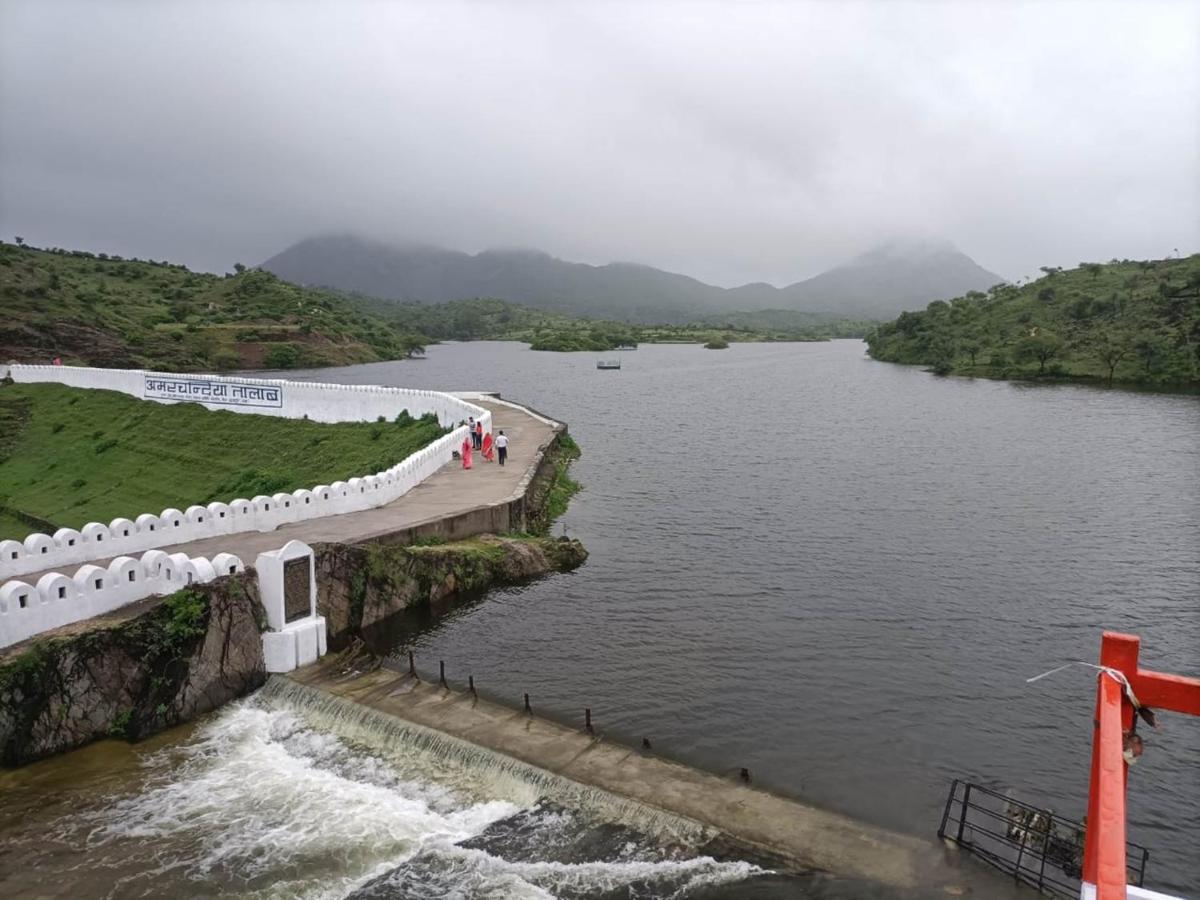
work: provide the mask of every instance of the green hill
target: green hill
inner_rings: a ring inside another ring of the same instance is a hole
[[[1200,253],[1188,257],[1149,261],[1114,260],[1106,264],[1084,263],[1074,270],[1043,267],[1044,277],[1024,285],[996,285],[986,293],[972,292],[948,302],[934,301],[922,312],[907,313],[867,334],[870,356],[883,361],[927,365],[940,374],[960,374],[1007,378],[1063,378],[1122,384],[1200,389]]]
[[[22,538],[31,531],[67,527],[165,509],[312,487],[384,470],[444,434],[435,418],[414,419],[404,416],[393,422],[324,424],[310,421],[206,409],[198,404],[160,404],[109,391],[77,389],[55,384],[11,384],[0,384],[0,538]],[[171,478],[146,479],[145,473],[169,467]]]
[[[237,267],[237,274],[222,276],[191,272],[183,266],[58,249],[42,250],[0,242],[0,306],[6,315],[0,325],[0,359],[47,363],[58,355],[66,363],[179,371],[311,367],[404,358],[421,349],[421,337],[401,330],[336,293],[294,286],[265,271]]]

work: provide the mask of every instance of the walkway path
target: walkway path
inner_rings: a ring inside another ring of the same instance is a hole
[[[485,462],[479,453],[474,454],[474,468],[464,471],[459,460],[454,460],[406,494],[386,506],[284,525],[270,532],[243,532],[157,548],[169,553],[184,552],[190,557],[210,557],[221,552],[235,553],[247,565],[253,565],[258,554],[281,547],[288,541],[353,543],[507,500],[541,461],[541,450],[553,439],[554,428],[524,410],[504,404],[472,399],[473,403],[489,408],[493,415],[493,431],[504,430],[510,440],[507,466]],[[17,577],[32,585],[47,571],[63,571],[63,566]],[[86,561],[106,567],[111,558]],[[69,575],[86,562],[64,567]]]

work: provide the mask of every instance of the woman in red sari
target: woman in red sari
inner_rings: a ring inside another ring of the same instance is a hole
[[[491,432],[488,432],[483,438],[481,448],[482,455],[487,462],[492,462],[494,457],[493,440]]]
[[[472,469],[472,446],[473,442],[470,434],[468,434],[461,447],[461,452],[463,467],[465,469]]]

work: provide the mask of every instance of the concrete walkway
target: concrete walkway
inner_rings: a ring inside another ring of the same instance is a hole
[[[541,462],[542,451],[554,437],[554,428],[522,409],[505,404],[472,399],[474,403],[488,408],[493,413],[493,431],[503,430],[510,439],[507,466],[484,462],[480,453],[474,453],[472,470],[464,470],[459,460],[452,461],[408,493],[389,504],[372,509],[289,524],[268,532],[243,532],[157,548],[169,553],[184,552],[190,557],[209,557],[222,552],[235,553],[248,566],[253,565],[258,554],[284,546],[287,541],[355,543],[509,499]],[[72,576],[77,568],[88,563],[105,566],[113,559],[109,557],[23,575],[16,579],[33,585],[47,571],[61,571]]]

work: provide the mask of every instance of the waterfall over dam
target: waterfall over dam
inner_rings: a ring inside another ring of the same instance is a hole
[[[288,678],[273,675],[259,693],[261,700],[270,707],[293,710],[301,714],[311,725],[360,744],[395,749],[420,760],[428,770],[453,769],[460,778],[469,771],[471,780],[487,787],[488,791],[524,804],[546,799],[556,805],[592,814],[605,821],[616,822],[676,844],[699,847],[717,836],[717,830],[690,819],[580,783],[478,745],[399,718]]]
[[[273,676],[261,692],[264,703],[284,703],[316,727],[349,739],[381,742],[416,757],[468,771],[491,791],[524,803],[547,803],[629,828],[669,844],[719,856],[749,860],[791,876],[819,877],[838,885],[829,896],[939,897],[968,891],[981,874],[935,844],[874,826],[742,783],[736,778],[710,773],[480,698],[473,691],[459,691],[385,668],[355,671],[353,661],[328,659],[285,676]]]

